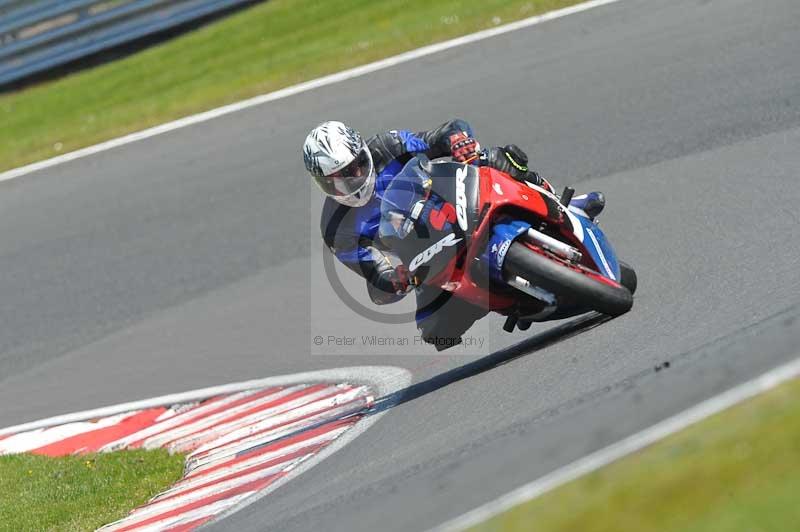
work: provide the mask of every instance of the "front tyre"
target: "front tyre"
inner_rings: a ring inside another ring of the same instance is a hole
[[[533,248],[517,240],[510,246],[504,262],[503,271],[507,277],[518,276],[554,294],[560,299],[567,299],[576,304],[612,316],[618,316],[630,310],[633,303],[632,293],[624,286],[580,265],[570,264],[542,250]]]
[[[629,264],[625,262],[620,260],[619,264],[621,272],[620,279],[620,283],[627,288],[633,295],[637,289],[638,281],[637,276],[635,270]]]

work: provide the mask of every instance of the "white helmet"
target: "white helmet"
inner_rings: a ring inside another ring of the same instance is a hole
[[[362,136],[355,130],[338,121],[327,121],[312,129],[305,141],[303,150],[306,169],[311,173],[316,183],[327,196],[344,205],[355,207],[363,206],[369,201],[373,194],[375,186],[375,172],[372,156]]]

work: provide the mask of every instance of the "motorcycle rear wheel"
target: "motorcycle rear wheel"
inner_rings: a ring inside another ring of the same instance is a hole
[[[612,316],[617,316],[628,312],[633,304],[632,293],[624,286],[580,265],[569,264],[541,249],[535,249],[517,240],[510,246],[505,259],[503,269],[506,276],[519,276],[561,298],[567,298],[582,306]]]

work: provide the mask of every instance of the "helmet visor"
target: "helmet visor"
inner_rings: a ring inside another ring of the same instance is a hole
[[[373,175],[374,170],[372,157],[365,143],[358,154],[351,163],[327,176],[315,177],[316,182],[325,194],[334,198],[350,196],[359,192]]]

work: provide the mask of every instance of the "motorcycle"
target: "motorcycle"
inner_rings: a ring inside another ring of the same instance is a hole
[[[531,323],[572,317],[592,310],[616,317],[630,310],[637,281],[634,269],[619,259],[599,226],[579,209],[568,206],[575,191],[568,186],[560,198],[533,183],[518,181],[498,170],[446,161],[432,162],[422,154],[408,162],[382,194],[379,236],[384,244],[398,254],[407,266],[414,286],[437,294],[425,308],[418,311],[429,315],[453,296],[505,316],[504,331],[527,330]]]

